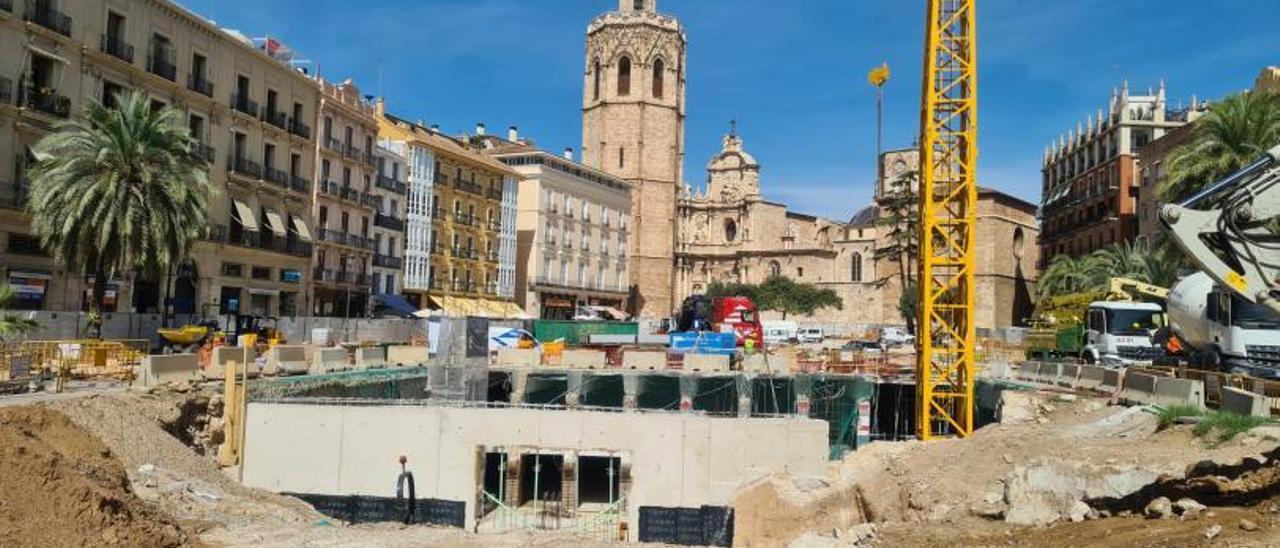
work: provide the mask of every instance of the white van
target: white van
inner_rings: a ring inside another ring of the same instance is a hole
[[[808,327],[806,328],[799,329],[797,337],[800,343],[819,343],[823,342],[825,338],[823,329],[816,327]]]
[[[784,344],[798,338],[798,327],[796,323],[791,321],[762,321],[763,338],[766,345],[774,346]]]

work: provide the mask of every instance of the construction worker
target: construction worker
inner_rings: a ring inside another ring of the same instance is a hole
[[[755,351],[755,339],[752,337],[747,337],[744,341],[744,355],[753,355]]]

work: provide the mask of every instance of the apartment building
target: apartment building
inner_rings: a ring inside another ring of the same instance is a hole
[[[406,211],[408,188],[405,181],[406,163],[404,156],[381,142],[375,146],[374,153],[376,166],[373,193],[377,204],[373,228],[372,286],[374,294],[397,295],[401,294],[406,220]]]
[[[192,261],[165,280],[145,280],[127,272],[109,284],[107,311],[158,312],[167,298],[174,313],[292,315],[300,313],[311,252],[312,182],[315,144],[310,125],[315,118],[319,89],[313,80],[234,31],[225,30],[167,0],[108,2],[101,0],[49,0],[14,2],[0,1],[0,51],[9,62],[0,67],[0,277],[19,292],[16,307],[25,309],[84,310],[89,280],[77,272],[59,272],[29,233],[29,218],[23,213],[29,188],[25,169],[35,158],[30,149],[59,122],[80,113],[92,99],[110,104],[119,92],[144,90],[156,104],[179,109],[197,140],[217,193],[210,204],[210,223],[205,238],[195,246]]]
[[[1120,241],[1133,241],[1138,233],[1137,205],[1140,187],[1139,153],[1146,145],[1187,122],[1186,112],[1168,109],[1165,86],[1144,95],[1131,95],[1127,82],[1121,90],[1114,90],[1105,115],[1100,108],[1096,118],[1092,115],[1046,150],[1043,159],[1040,248],[1040,268],[1046,267],[1055,255],[1081,256]]]
[[[502,163],[470,149],[462,140],[452,138],[422,124],[386,113],[384,105],[379,103],[379,137],[390,142],[387,147],[402,153],[408,161],[409,174],[404,283],[406,298],[415,306],[437,310],[446,315],[477,315],[507,317],[521,314],[509,296],[514,289],[514,250],[503,253],[503,240],[514,241],[514,222],[503,222],[503,209],[513,204],[504,194],[515,191],[517,173]]]
[[[517,243],[516,302],[528,316],[546,319],[571,319],[580,312],[590,311],[623,320],[629,292],[630,260],[627,247],[633,188],[629,182],[575,161],[570,150],[559,156],[539,149],[529,141],[520,139],[513,127],[507,139],[487,138],[481,146],[488,154],[520,173],[516,220]]]
[[[368,297],[372,289],[371,263],[374,252],[373,225],[380,199],[373,191],[377,172],[375,152],[378,129],[374,104],[361,96],[358,87],[350,80],[337,84],[316,78],[321,90],[315,154],[316,178],[313,213],[316,224],[316,248],[313,260],[312,285],[312,314],[316,316],[361,317],[368,314]]]

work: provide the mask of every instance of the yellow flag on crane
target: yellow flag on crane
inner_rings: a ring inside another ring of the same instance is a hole
[[[870,84],[876,87],[882,87],[890,78],[891,73],[887,62],[879,66],[872,69],[868,75],[868,80]]]

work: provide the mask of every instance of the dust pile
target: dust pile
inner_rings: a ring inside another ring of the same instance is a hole
[[[173,519],[140,500],[133,492],[123,467],[106,445],[61,414],[42,407],[0,408],[0,546],[180,546],[190,544],[190,540]]]

